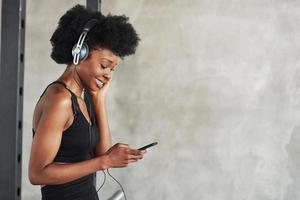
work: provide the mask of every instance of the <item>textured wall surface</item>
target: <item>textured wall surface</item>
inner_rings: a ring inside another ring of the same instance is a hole
[[[136,54],[124,60],[116,72],[108,96],[108,115],[114,142],[124,142],[136,147],[155,141],[159,142],[158,146],[149,150],[147,156],[141,161],[123,169],[115,169],[111,171],[124,186],[129,200],[167,199],[216,200],[300,200],[300,194],[300,29],[300,0],[153,0],[149,1],[139,0],[103,0],[102,9],[103,13],[124,14],[130,17],[142,40]],[[24,200],[40,200],[39,186],[31,186],[26,175],[32,134],[31,133],[32,114],[35,103],[47,84],[57,78],[64,69],[49,58],[50,48],[49,39],[60,17],[66,10],[75,5],[76,1],[47,0],[27,0],[25,94],[24,110],[23,181],[22,195]],[[103,200],[119,187],[110,178],[99,194]],[[97,181],[101,182],[103,177],[100,171]],[[77,1],[83,5],[86,1]]]

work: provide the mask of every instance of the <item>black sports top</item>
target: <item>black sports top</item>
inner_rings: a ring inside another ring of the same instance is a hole
[[[48,85],[40,97],[41,98],[46,91],[49,86],[55,83],[61,84],[71,93],[72,108],[74,115],[74,121],[63,133],[61,142],[60,147],[55,158],[53,162],[65,162],[70,163],[82,161],[90,159],[92,155],[93,150],[98,142],[99,138],[98,129],[95,122],[95,117],[91,109],[91,103],[87,104],[89,114],[91,121],[91,126],[81,111],[77,99],[76,95],[69,89],[67,87],[65,83],[59,81],[55,81]],[[35,131],[32,129],[34,137]]]

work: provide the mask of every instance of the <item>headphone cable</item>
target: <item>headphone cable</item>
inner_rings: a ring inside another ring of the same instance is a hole
[[[106,181],[106,174],[104,170],[102,170],[102,171],[104,175],[104,179],[101,185],[97,191],[98,194],[99,191],[104,185]]]
[[[122,185],[115,177],[111,175],[108,169],[106,169],[106,171],[108,174],[120,187],[124,196],[124,199],[127,200],[127,199],[124,189]],[[102,171],[104,175],[104,179],[101,185],[97,191],[97,194],[100,190],[104,185],[106,181],[106,174],[104,170],[102,170]]]
[[[109,169],[106,169],[107,172],[110,177],[117,183],[118,183],[118,184],[120,187],[124,195],[124,199],[127,200],[125,192],[123,187],[119,181],[114,177],[110,174]]]

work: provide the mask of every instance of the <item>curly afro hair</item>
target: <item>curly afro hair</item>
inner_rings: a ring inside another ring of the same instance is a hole
[[[85,41],[91,50],[99,48],[106,48],[110,50],[120,57],[122,58],[135,53],[137,47],[140,39],[132,26],[128,21],[128,17],[124,15],[118,16],[109,15],[105,16],[98,12],[94,12],[80,5],[76,5],[76,6],[67,11],[60,19],[57,27],[50,40],[52,47],[51,57],[57,64],[69,64],[73,62],[72,49],[77,42],[84,26],[90,19],[97,19],[98,21],[94,27],[89,31]]]

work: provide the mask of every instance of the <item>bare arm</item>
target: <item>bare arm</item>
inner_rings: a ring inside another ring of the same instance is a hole
[[[142,154],[130,148],[126,145],[118,144],[111,148],[108,152],[101,156],[85,161],[74,163],[62,164],[54,163],[53,161],[57,153],[61,143],[63,129],[69,118],[71,110],[71,103],[69,94],[61,92],[53,95],[51,99],[45,100],[45,104],[36,130],[31,149],[28,174],[31,183],[38,185],[61,184],[71,181],[95,172],[99,170],[114,167],[126,167],[129,163],[134,162],[138,159],[142,158]]]
[[[58,164],[53,162],[59,148],[61,141],[63,129],[69,118],[71,105],[70,96],[65,92],[60,92],[53,95],[51,100],[45,99],[44,108],[36,130],[32,145],[29,166],[29,179],[34,184],[58,184],[74,180],[80,177],[87,175],[105,167],[101,158],[96,158],[92,160],[71,164]]]
[[[112,145],[112,141],[108,123],[106,112],[105,97],[99,95],[97,96],[93,96],[94,95],[91,96],[95,111],[96,117],[96,121],[99,128],[99,141],[95,149],[95,152],[96,156],[99,156],[104,154]]]

